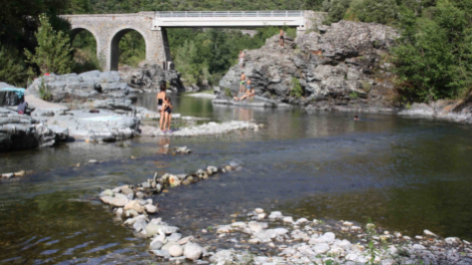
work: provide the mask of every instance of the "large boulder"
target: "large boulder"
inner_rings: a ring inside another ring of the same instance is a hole
[[[390,64],[386,61],[390,50],[399,34],[392,28],[381,24],[342,21],[329,27],[324,26],[323,30],[312,31],[306,34],[301,34],[293,42],[290,38],[286,38],[285,47],[278,47],[278,35],[269,38],[261,49],[246,51],[244,69],[234,65],[221,80],[219,85],[222,91],[230,90],[234,96],[238,92],[241,73],[245,73],[257,95],[277,101],[299,105],[310,105],[314,108],[334,108],[346,106],[368,106],[391,107],[393,103],[394,88],[393,75],[389,72]],[[300,85],[302,97],[298,97],[291,91],[297,81]]]
[[[97,70],[79,74],[73,73],[61,75],[52,74],[38,78],[27,88],[27,93],[39,97],[39,93],[43,80],[51,94],[53,102],[60,102],[72,99],[85,99],[83,100],[94,98],[129,98],[134,100],[137,96],[133,94],[134,91],[121,77],[117,71],[101,72]]]
[[[180,79],[180,73],[175,70],[165,70],[160,66],[154,63],[150,63],[146,61],[142,62],[137,68],[124,67],[119,71],[123,76],[125,81],[131,86],[135,88],[150,90],[158,90],[161,83],[167,83],[170,85],[169,89],[173,89],[179,91],[186,91]]]
[[[60,141],[68,139],[68,131],[58,128],[51,129],[46,125],[35,120],[27,115],[21,115],[12,110],[5,108],[0,108],[0,152],[31,149],[44,146],[51,146]]]

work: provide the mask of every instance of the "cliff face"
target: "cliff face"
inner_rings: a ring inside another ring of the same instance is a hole
[[[220,88],[230,88],[234,95],[239,89],[239,77],[242,71],[250,78],[257,95],[283,102],[319,109],[341,109],[345,108],[369,110],[373,108],[377,111],[392,109],[395,94],[392,75],[389,71],[390,66],[387,61],[389,54],[388,50],[393,46],[398,35],[393,28],[377,24],[342,21],[329,27],[320,26],[317,30],[298,37],[294,40],[286,38],[285,47],[278,47],[278,35],[267,40],[265,45],[259,49],[246,52],[245,65],[242,70],[237,66],[232,67],[220,82]],[[302,89],[297,92],[292,91],[297,79]]]

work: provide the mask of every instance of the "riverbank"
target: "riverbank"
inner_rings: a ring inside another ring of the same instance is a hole
[[[180,263],[186,260],[194,261],[198,264],[225,264],[229,262],[237,264],[298,264],[302,263],[325,264],[380,264],[384,265],[405,264],[470,264],[472,260],[471,242],[454,237],[442,238],[425,228],[422,235],[417,235],[413,238],[396,231],[391,232],[382,228],[377,228],[375,224],[369,223],[364,226],[348,221],[331,221],[327,223],[321,220],[303,218],[295,219],[291,216],[285,216],[279,211],[265,212],[261,207],[247,213],[231,215],[236,220],[229,224],[207,229],[202,229],[202,233],[210,233],[212,239],[206,241],[190,235],[184,237],[179,232],[179,228],[168,224],[160,218],[151,219],[147,216],[157,214],[158,207],[152,205],[152,199],[145,199],[154,194],[176,192],[172,189],[182,185],[188,185],[211,178],[215,174],[241,170],[237,162],[220,168],[208,166],[206,170],[200,169],[193,174],[172,175],[167,173],[160,177],[156,173],[153,179],[134,185],[127,185],[105,190],[100,193],[100,200],[105,204],[109,204],[117,217],[139,237],[150,238],[149,251],[161,260]],[[234,247],[229,249],[220,248],[229,244]],[[213,245],[200,246],[196,241]],[[212,253],[211,249],[218,250]]]

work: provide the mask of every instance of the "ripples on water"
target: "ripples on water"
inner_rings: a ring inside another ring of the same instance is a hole
[[[443,236],[457,236],[472,240],[470,224],[472,220],[471,170],[472,146],[470,141],[471,127],[464,125],[383,115],[361,115],[362,121],[354,122],[350,113],[323,113],[308,114],[298,110],[285,111],[240,109],[213,107],[209,100],[184,97],[174,98],[175,112],[222,121],[235,119],[250,120],[267,125],[259,132],[245,131],[210,137],[188,138],[141,138],[127,141],[128,148],[117,144],[92,144],[77,142],[53,148],[0,155],[3,172],[32,168],[37,173],[20,180],[1,181],[0,188],[0,262],[7,264],[59,264],[144,263],[154,259],[146,253],[147,240],[139,239],[113,219],[113,214],[100,204],[84,202],[104,188],[140,182],[152,176],[154,172],[188,173],[207,165],[220,165],[232,160],[242,161],[245,169],[203,181],[191,186],[179,187],[166,194],[155,198],[159,203],[163,220],[182,228],[183,233],[211,237],[200,233],[201,229],[233,221],[230,215],[259,207],[269,210],[281,210],[296,217],[307,217],[321,219],[348,220],[365,223],[369,218],[386,229],[399,231],[412,236],[428,229]],[[195,152],[189,156],[170,156],[162,154],[164,144],[186,145]],[[140,99],[139,104],[146,106],[155,106],[154,95]],[[91,158],[104,162],[94,165],[82,165]]]

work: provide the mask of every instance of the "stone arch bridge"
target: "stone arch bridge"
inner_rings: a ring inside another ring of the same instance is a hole
[[[316,19],[316,14],[312,11],[226,11],[204,12],[189,12],[182,11],[178,12],[143,12],[127,14],[106,14],[84,15],[62,15],[61,17],[70,22],[72,31],[72,39],[80,32],[84,30],[88,31],[95,37],[97,45],[97,56],[105,71],[118,69],[119,50],[118,46],[121,39],[127,32],[136,31],[140,33],[145,41],[146,51],[146,60],[160,64],[167,63],[172,61],[167,37],[166,28],[185,27],[244,27],[285,26],[297,27],[297,34],[306,31]]]

